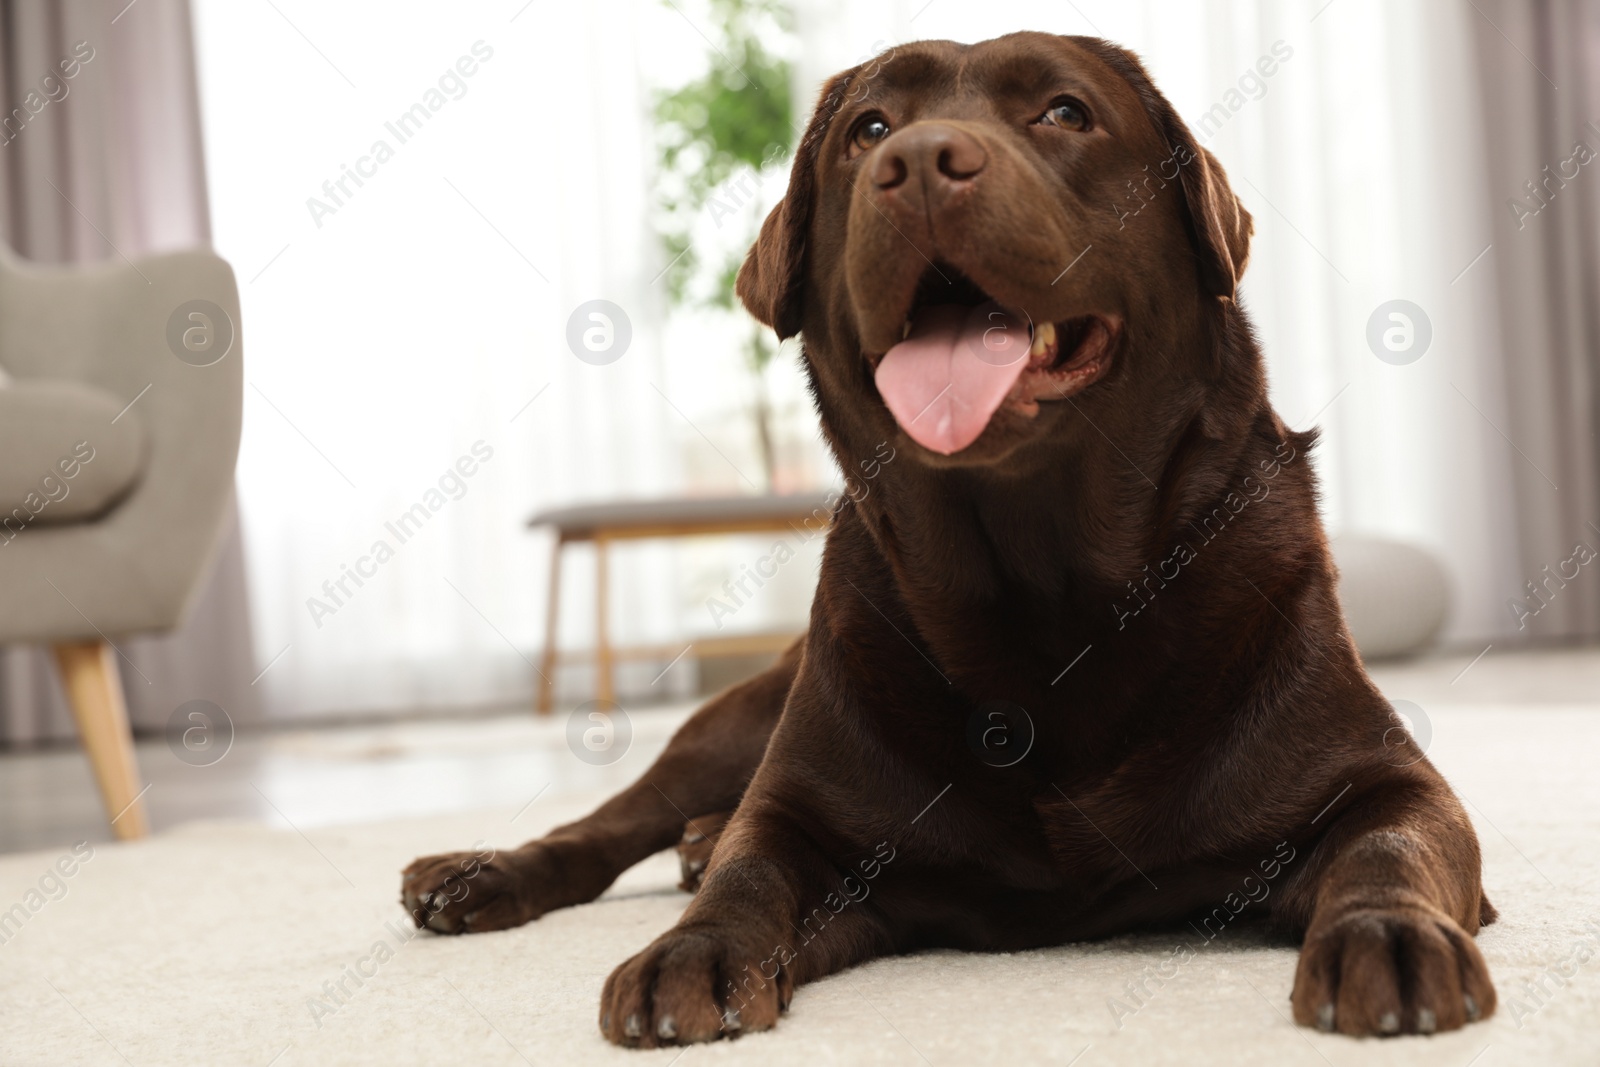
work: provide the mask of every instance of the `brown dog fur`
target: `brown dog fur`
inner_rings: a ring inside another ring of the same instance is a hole
[[[1296,1021],[1353,1034],[1444,1031],[1492,1013],[1496,996],[1473,935],[1495,915],[1481,892],[1478,840],[1458,800],[1428,760],[1395,742],[1400,722],[1364,673],[1341,617],[1309,459],[1313,435],[1288,431],[1268,403],[1261,355],[1236,297],[1252,225],[1221,172],[1130,54],[1100,40],[1019,34],[973,46],[931,41],[909,45],[831,79],[797,151],[787,197],[768,219],[737,283],[746,307],[785,338],[799,332],[827,440],[845,471],[889,439],[904,456],[834,514],[808,634],[769,671],[706,704],[638,783],[584,819],[480,864],[466,853],[420,859],[406,871],[402,897],[419,922],[448,933],[504,928],[597,896],[629,865],[682,839],[686,887],[704,881],[680,922],[608,978],[597,1017],[608,1040],[637,1047],[697,1041],[773,1026],[797,986],[875,956],[937,946],[1010,951],[1234,912],[1241,884],[1275,880],[1260,912],[1304,944],[1291,1000]],[[894,342],[934,263],[1042,323],[1093,314],[1116,326],[1113,363],[1100,381],[1027,412],[1001,409],[974,445],[948,458],[921,449],[901,433],[873,387],[872,361]],[[981,147],[982,173],[957,185],[937,177],[935,155],[954,138]],[[996,712],[1027,754],[1005,766],[973,742]],[[1085,104],[1093,125],[1079,131],[1034,122],[1063,93]],[[859,152],[849,146],[858,121],[872,113],[890,124],[889,136]],[[895,189],[866,169],[888,161],[919,179]],[[471,864],[470,891],[441,902],[442,886]]]

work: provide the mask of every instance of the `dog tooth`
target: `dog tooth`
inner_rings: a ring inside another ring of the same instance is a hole
[[[909,335],[912,327],[909,318],[903,323],[902,336],[902,340],[906,339]]]
[[[1033,338],[1029,353],[1032,358],[1044,355],[1048,349],[1056,343],[1056,330],[1053,322],[1040,323],[1034,330]]]

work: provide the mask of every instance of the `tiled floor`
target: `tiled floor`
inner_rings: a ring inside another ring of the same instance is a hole
[[[641,773],[692,708],[679,705],[632,713],[632,743],[622,758],[607,766],[594,766],[572,757],[565,719],[537,720],[523,711],[496,716],[263,733],[240,736],[223,759],[208,767],[192,767],[178,760],[160,738],[138,745],[141,770],[150,787],[145,797],[156,830],[197,819],[233,817],[300,827],[359,822],[528,802],[545,789],[553,795],[579,790],[620,788]],[[1419,706],[1489,704],[1585,705],[1600,714],[1600,648],[1543,651],[1453,655],[1375,667],[1372,674],[1389,697]],[[85,759],[75,747],[44,751],[0,754],[0,853],[45,847],[110,838]]]

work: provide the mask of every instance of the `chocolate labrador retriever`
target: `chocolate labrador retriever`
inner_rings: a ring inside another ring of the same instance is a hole
[[[799,334],[826,438],[847,473],[890,441],[900,457],[834,510],[807,636],[766,673],[715,698],[688,721],[641,781],[585,818],[508,853],[420,858],[404,873],[403,898],[419,924],[444,932],[499,930],[596,897],[628,866],[679,841],[694,898],[679,922],[606,980],[597,1019],[611,1042],[648,1048],[773,1027],[798,986],[876,956],[934,946],[1013,951],[1185,921],[1212,937],[1236,918],[1262,917],[1303,942],[1291,1000],[1297,1022],[1351,1034],[1429,1033],[1489,1016],[1497,998],[1473,935],[1495,916],[1481,889],[1479,844],[1461,804],[1365,674],[1341,615],[1308,455],[1314,435],[1289,431],[1268,403],[1261,353],[1236,295],[1253,225],[1222,174],[1131,54],[1100,40],[1022,33],[975,45],[916,42],[831,79],[798,147],[786,197],[766,221],[736,283],[746,308],[783,338]]]

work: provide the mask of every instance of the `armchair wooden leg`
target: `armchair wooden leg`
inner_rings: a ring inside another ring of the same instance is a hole
[[[149,830],[143,803],[125,702],[114,650],[104,641],[58,644],[52,651],[116,838],[126,840],[148,837]]]

